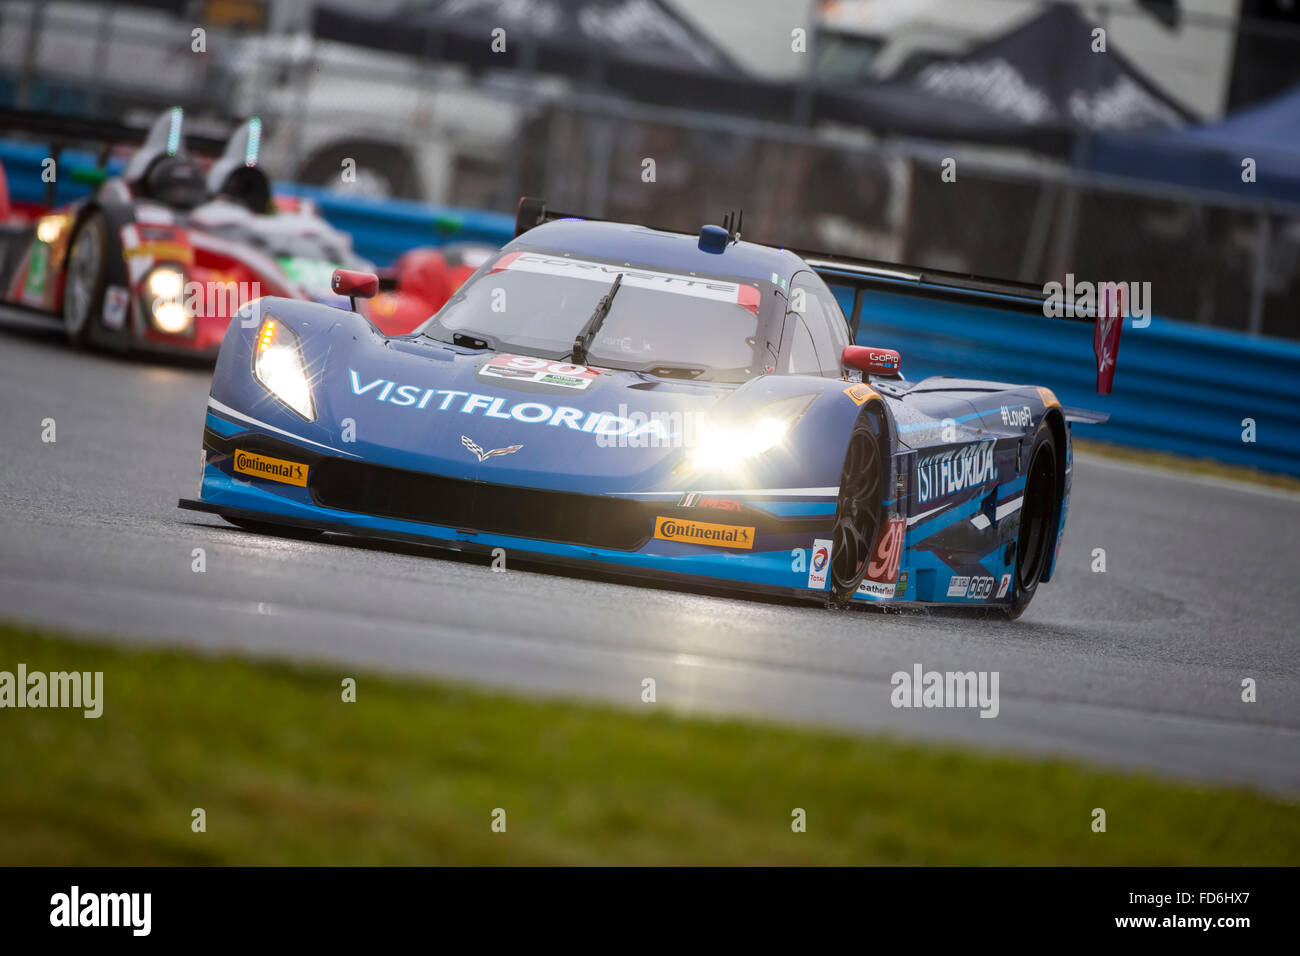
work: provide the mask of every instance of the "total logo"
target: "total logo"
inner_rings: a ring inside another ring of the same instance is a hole
[[[1001,409],[1001,418],[1003,425],[1010,427],[1026,427],[1032,422],[1032,411],[1028,406],[1010,407],[1003,405]]]
[[[832,542],[828,539],[815,539],[813,543],[812,555],[810,563],[807,587],[811,589],[824,589],[827,584],[828,571]]]

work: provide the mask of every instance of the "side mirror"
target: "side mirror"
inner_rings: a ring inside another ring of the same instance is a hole
[[[373,273],[342,269],[335,269],[332,275],[331,289],[337,294],[351,298],[372,298],[379,292],[379,278]]]
[[[890,376],[899,376],[901,368],[901,356],[896,350],[851,345],[844,348],[841,357],[842,365],[868,374]]]

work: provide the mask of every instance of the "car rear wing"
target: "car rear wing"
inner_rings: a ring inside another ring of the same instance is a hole
[[[143,144],[152,127],[128,125],[115,120],[62,115],[15,109],[0,109],[0,128],[7,132],[20,133],[46,140],[50,148],[50,156],[57,163],[63,150],[71,146],[84,145],[93,147],[96,155],[95,171],[101,171],[106,167],[110,153],[117,146]],[[187,150],[202,155],[220,156],[226,144],[222,138],[186,132],[183,142]],[[56,182],[46,183],[46,205],[53,205]],[[77,170],[84,176],[87,170]]]
[[[1097,393],[1111,393],[1123,320],[1123,290],[1100,287],[1097,306],[1090,309],[1074,307],[1049,310],[1050,297],[1043,287],[1026,283],[868,260],[860,260],[792,249],[827,283],[851,287],[854,295],[849,322],[852,336],[856,339],[865,294],[872,290],[903,292],[909,296],[972,305],[984,305],[1001,310],[1091,324],[1094,329],[1093,344],[1097,365]]]
[[[1094,327],[1094,352],[1097,362],[1097,393],[1109,394],[1112,388],[1123,315],[1122,293],[1114,289],[1100,289],[1098,307],[1088,310],[1074,308],[1062,309],[1059,317],[1048,310],[1049,297],[1044,288],[1027,283],[929,269],[879,261],[841,257],[813,251],[792,250],[828,283],[852,288],[855,297],[848,319],[852,338],[856,339],[865,294],[872,290],[902,292],[910,296],[975,305],[985,305],[1002,310],[1089,323]],[[550,210],[543,198],[521,197],[517,208],[515,237],[543,223],[568,218],[589,218]],[[739,239],[739,230],[727,225],[728,238]]]

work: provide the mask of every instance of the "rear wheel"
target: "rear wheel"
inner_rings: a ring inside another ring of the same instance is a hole
[[[70,341],[77,347],[86,345],[93,323],[98,319],[103,303],[107,269],[107,225],[101,213],[92,211],[82,222],[72,240],[66,263],[62,307],[65,330]]]
[[[1051,427],[1045,421],[1040,427],[1032,449],[1021,511],[1011,603],[1003,608],[1009,619],[1018,618],[1028,606],[1051,559],[1052,547],[1059,522],[1060,506],[1058,487],[1058,469],[1060,459]]]
[[[850,600],[864,576],[881,522],[883,478],[887,465],[882,449],[877,414],[869,411],[859,416],[850,437],[841,479],[835,521],[832,533],[832,543],[830,595],[833,605],[844,605]]]

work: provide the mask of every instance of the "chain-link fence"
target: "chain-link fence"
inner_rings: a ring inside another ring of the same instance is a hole
[[[944,151],[813,131],[670,111],[615,107],[582,98],[547,111],[516,138],[517,190],[545,195],[554,209],[692,231],[734,209],[744,209],[744,235],[759,242],[1035,282],[1076,280],[1150,283],[1152,312],[1181,320],[1288,338],[1300,338],[1300,208],[1183,192],[1175,188],[1077,173],[1063,163],[1014,161],[985,155],[965,158],[960,148]],[[955,160],[945,178],[945,158]]]
[[[581,91],[572,84],[508,73],[475,73],[444,64],[290,36],[247,36],[231,30],[209,32],[198,55],[188,23],[156,13],[105,14],[101,8],[66,4],[12,3],[0,7],[0,99],[26,107],[101,116],[178,101],[215,125],[254,111],[267,121],[266,164],[274,175],[337,188],[509,211],[520,193],[544,195],[555,209],[692,231],[743,208],[745,237],[767,243],[1043,283],[1067,279],[1150,283],[1152,312],[1172,318],[1279,337],[1300,338],[1300,208],[1080,172],[1066,162],[1017,151],[925,146],[856,130],[769,122],[683,108],[652,107]],[[339,175],[348,158],[357,169],[351,183]]]

